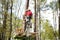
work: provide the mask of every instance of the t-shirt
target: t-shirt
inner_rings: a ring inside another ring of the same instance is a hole
[[[29,10],[25,12],[25,15],[28,16],[32,16],[32,12]]]

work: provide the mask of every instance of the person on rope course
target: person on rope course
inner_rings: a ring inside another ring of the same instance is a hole
[[[25,32],[28,32],[29,35],[30,29],[31,27],[32,29],[32,22],[31,24],[32,15],[33,15],[31,10],[29,9],[28,8],[25,12],[24,16],[23,17],[23,18],[25,22],[24,25],[25,23],[24,29],[25,27]]]

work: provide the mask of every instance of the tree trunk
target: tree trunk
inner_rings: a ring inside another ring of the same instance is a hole
[[[26,9],[28,9],[29,5],[29,0],[27,0]]]
[[[59,14],[59,40],[60,38],[60,12]],[[60,10],[59,9],[59,11],[60,11]]]
[[[34,18],[35,16],[34,21],[34,32],[36,32],[36,15],[37,17],[36,8],[36,0],[34,0],[35,2],[35,8],[34,6],[35,13]],[[37,40],[35,36],[34,40]]]
[[[13,1],[11,0],[11,9],[10,20],[10,35],[9,40],[11,40],[11,36],[12,30],[12,11]]]
[[[60,38],[60,13],[59,15],[59,40]]]
[[[60,40],[60,11],[59,13],[59,40]],[[60,0],[59,1],[59,12],[60,10]]]
[[[8,6],[6,1],[3,3],[5,3],[3,7],[4,10],[3,15],[4,18],[3,23],[3,30],[2,37],[3,39],[1,40],[7,40],[6,34],[6,30],[7,24],[6,25],[7,20],[6,22],[7,16]]]
[[[3,30],[4,28],[3,33],[3,40],[5,40],[5,36],[6,24],[6,17],[4,13],[4,15],[3,26]]]
[[[25,15],[24,18],[24,32],[26,29],[26,24]],[[26,11],[28,9],[29,5],[29,0],[27,0],[26,7]]]

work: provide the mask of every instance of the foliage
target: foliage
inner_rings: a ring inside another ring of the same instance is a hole
[[[52,26],[50,25],[48,20],[46,20],[46,21],[42,23],[43,31],[41,32],[42,38],[42,40],[48,39],[53,40],[55,40],[55,35],[57,34],[54,34],[54,31]],[[55,33],[56,33],[56,32],[55,31]]]
[[[53,9],[55,9],[53,8],[57,9],[59,8],[59,4],[58,1],[54,2],[53,0],[52,3],[51,1],[49,6]]]

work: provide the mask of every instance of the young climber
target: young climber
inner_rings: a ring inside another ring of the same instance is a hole
[[[31,21],[32,17],[32,13],[30,9],[27,9],[24,14],[23,16],[24,24],[24,30],[26,30],[26,26],[27,22],[32,22]],[[32,24],[30,23],[30,27],[32,27]]]

